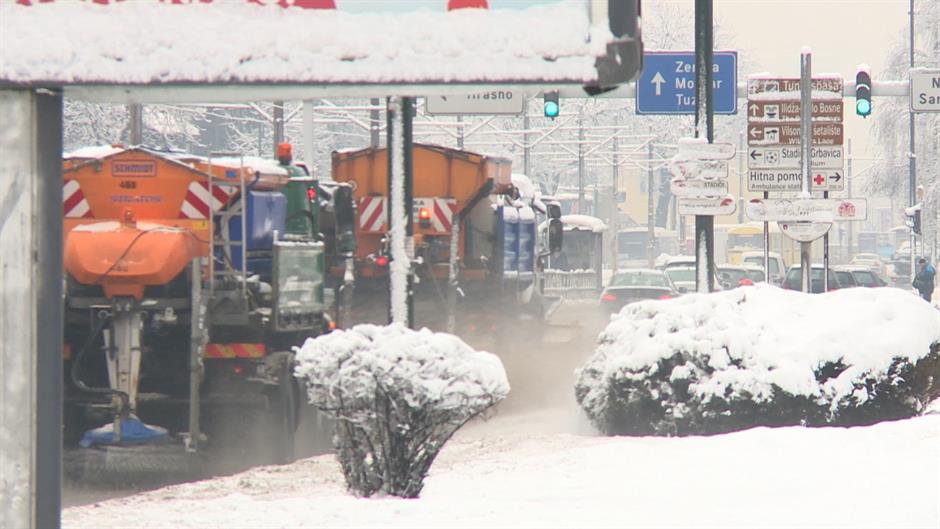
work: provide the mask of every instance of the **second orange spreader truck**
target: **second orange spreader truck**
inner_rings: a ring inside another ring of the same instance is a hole
[[[324,235],[319,230],[319,187],[303,168],[292,163],[288,144],[282,146],[277,161],[224,154],[206,158],[139,147],[104,147],[84,149],[68,154],[63,162],[64,254],[66,286],[65,413],[66,462],[77,460],[79,470],[124,460],[131,468],[163,463],[163,457],[199,453],[234,439],[246,440],[269,461],[291,460],[300,394],[293,376],[292,346],[332,328],[323,290],[325,243],[351,252],[353,226],[334,222],[337,232]],[[330,195],[336,213],[353,207],[350,188],[339,188]],[[237,419],[228,422],[223,433],[223,416]]]

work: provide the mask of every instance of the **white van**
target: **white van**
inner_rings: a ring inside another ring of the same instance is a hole
[[[775,252],[769,252],[769,283],[778,286],[782,285],[787,269],[786,264],[780,254]],[[763,268],[764,264],[764,255],[763,251],[749,251],[742,253],[742,264],[759,266]]]

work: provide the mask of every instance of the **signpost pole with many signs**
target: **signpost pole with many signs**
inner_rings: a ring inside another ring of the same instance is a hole
[[[713,96],[712,75],[713,53],[713,9],[712,0],[696,0],[694,28],[695,34],[695,93],[695,102],[696,110],[695,125],[696,137],[701,137],[700,131],[702,126],[706,126],[704,136],[710,145],[713,141]],[[714,243],[714,217],[707,215],[695,215],[696,282],[696,288],[698,293],[707,293],[713,291],[715,270],[713,251]]]

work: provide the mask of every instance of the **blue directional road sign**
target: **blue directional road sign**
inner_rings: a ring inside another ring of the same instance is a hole
[[[691,51],[679,51],[677,52],[645,52],[643,70],[636,84],[636,114],[695,114],[695,54]],[[717,114],[735,114],[737,110],[737,51],[714,51],[713,56],[713,111]]]

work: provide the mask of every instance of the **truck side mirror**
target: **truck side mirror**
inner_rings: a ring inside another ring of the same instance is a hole
[[[557,218],[550,218],[548,226],[548,241],[549,251],[552,253],[558,252],[562,249],[563,235],[563,223]]]
[[[335,218],[335,232],[337,244],[337,251],[341,253],[351,253],[355,251],[355,219],[356,215],[355,206],[353,199],[353,192],[351,188],[347,186],[338,186],[333,194]]]
[[[550,219],[561,219],[561,206],[556,203],[546,203],[547,213],[547,217]]]

